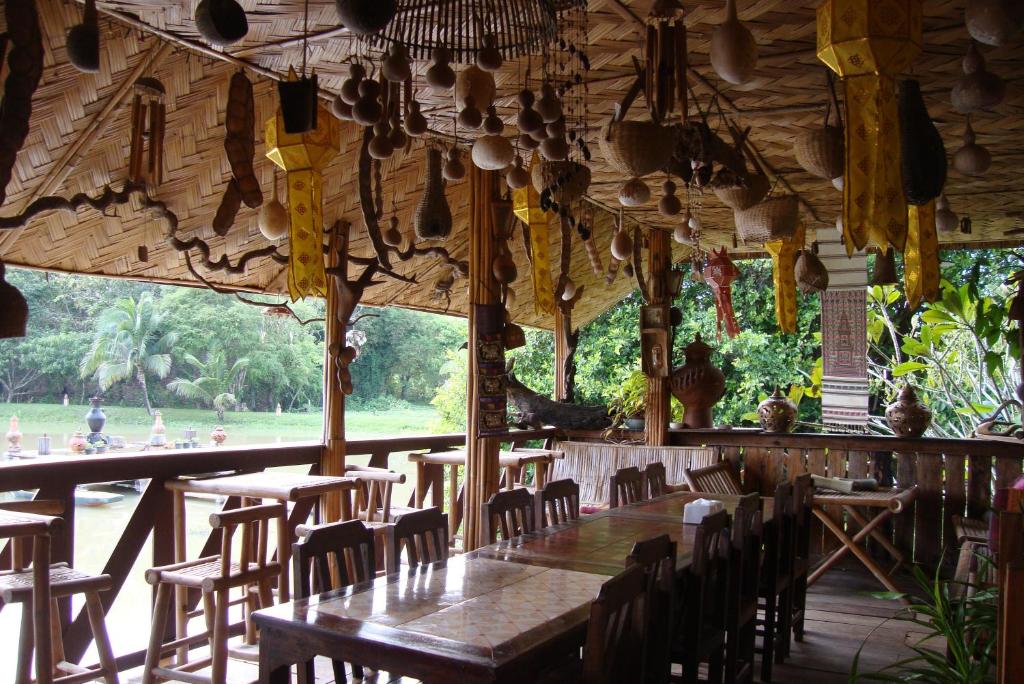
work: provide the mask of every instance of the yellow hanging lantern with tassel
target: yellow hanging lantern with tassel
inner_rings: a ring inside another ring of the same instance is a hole
[[[909,66],[922,48],[922,0],[826,0],[817,11],[817,57],[843,79],[845,87],[845,152],[843,218],[844,234],[848,254],[863,248],[870,242],[883,249],[891,245],[903,251],[907,232],[907,207],[902,190],[900,163],[900,140],[895,77]]]
[[[797,329],[797,285],[795,271],[797,252],[804,246],[805,228],[802,221],[790,239],[766,242],[765,247],[773,261],[773,279],[775,295],[775,308],[777,323],[781,333],[795,333]]]
[[[923,299],[932,302],[940,297],[940,265],[937,233],[935,219],[935,200],[920,206],[910,205],[908,209],[908,231],[904,255],[904,280],[906,297],[911,310],[916,309]]]
[[[540,196],[531,182],[522,188],[513,190],[513,209],[515,216],[528,226],[530,235],[531,258],[531,273],[534,292],[535,313],[540,314],[555,315],[554,292],[550,260],[549,220],[554,213],[545,211],[540,206]],[[533,166],[539,162],[535,153],[530,165],[532,171]]]
[[[317,127],[304,133],[286,133],[281,109],[266,124],[266,156],[286,172],[290,221],[289,238],[289,270],[288,281],[289,293],[293,301],[309,296],[326,296],[326,280],[323,251],[322,172],[340,151],[340,121],[318,102]]]

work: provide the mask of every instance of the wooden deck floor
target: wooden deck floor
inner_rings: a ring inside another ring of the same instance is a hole
[[[860,672],[872,672],[909,655],[907,644],[916,642],[923,634],[922,628],[911,623],[890,619],[900,610],[901,604],[873,597],[868,594],[882,589],[866,571],[852,566],[848,568],[836,568],[825,575],[809,592],[805,642],[793,644],[791,656],[784,665],[776,666],[773,679],[776,684],[844,684],[849,681],[849,672],[856,650],[864,644],[860,660]],[[230,669],[230,684],[248,683],[258,681],[255,664],[232,660]],[[334,684],[329,660],[317,658],[317,684]],[[400,677],[393,678],[382,672],[364,680],[376,684],[416,684],[415,680]],[[131,684],[141,681],[141,673],[136,669],[121,679]]]

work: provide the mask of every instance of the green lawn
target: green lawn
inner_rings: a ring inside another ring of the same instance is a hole
[[[284,413],[280,416],[261,412],[228,412],[222,425],[228,434],[227,445],[310,440],[320,440],[322,431],[322,413]],[[0,403],[0,434],[6,433],[9,417],[16,414],[20,420],[20,429],[23,434],[23,449],[35,450],[38,436],[46,432],[52,439],[52,450],[63,449],[75,431],[89,432],[84,417],[90,407],[81,405],[35,404],[18,404]],[[346,412],[347,438],[353,439],[430,433],[438,415],[433,407],[418,407],[384,412]],[[105,434],[123,436],[129,442],[147,440],[152,421],[143,408],[111,406],[103,408],[108,418],[104,430]],[[200,442],[204,442],[217,421],[215,412],[208,409],[165,408],[161,410],[169,441],[179,438],[187,427],[198,429]]]

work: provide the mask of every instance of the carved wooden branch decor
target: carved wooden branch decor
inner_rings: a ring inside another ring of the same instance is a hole
[[[41,78],[43,67],[43,53],[42,38],[35,0],[5,0],[5,15],[7,31],[9,73],[4,83],[4,96],[0,105],[0,205],[6,198],[6,187],[11,177],[18,152],[24,143],[29,131],[29,124],[32,108],[32,98]]]

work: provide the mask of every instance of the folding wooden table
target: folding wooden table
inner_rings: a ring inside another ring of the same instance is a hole
[[[815,490],[813,501],[813,512],[832,533],[842,542],[842,546],[823,559],[822,563],[809,575],[808,582],[809,587],[847,553],[852,552],[879,581],[888,590],[895,593],[899,591],[890,579],[892,575],[906,560],[904,555],[879,531],[878,527],[894,516],[906,511],[917,497],[917,485],[904,489],[895,488],[872,491],[856,491],[847,494],[822,490]],[[869,536],[878,542],[897,563],[887,573],[880,567],[862,545]],[[860,528],[852,537],[845,531],[840,523],[822,509],[828,505],[841,506],[849,516]],[[869,520],[858,508],[873,509],[878,512]]]

